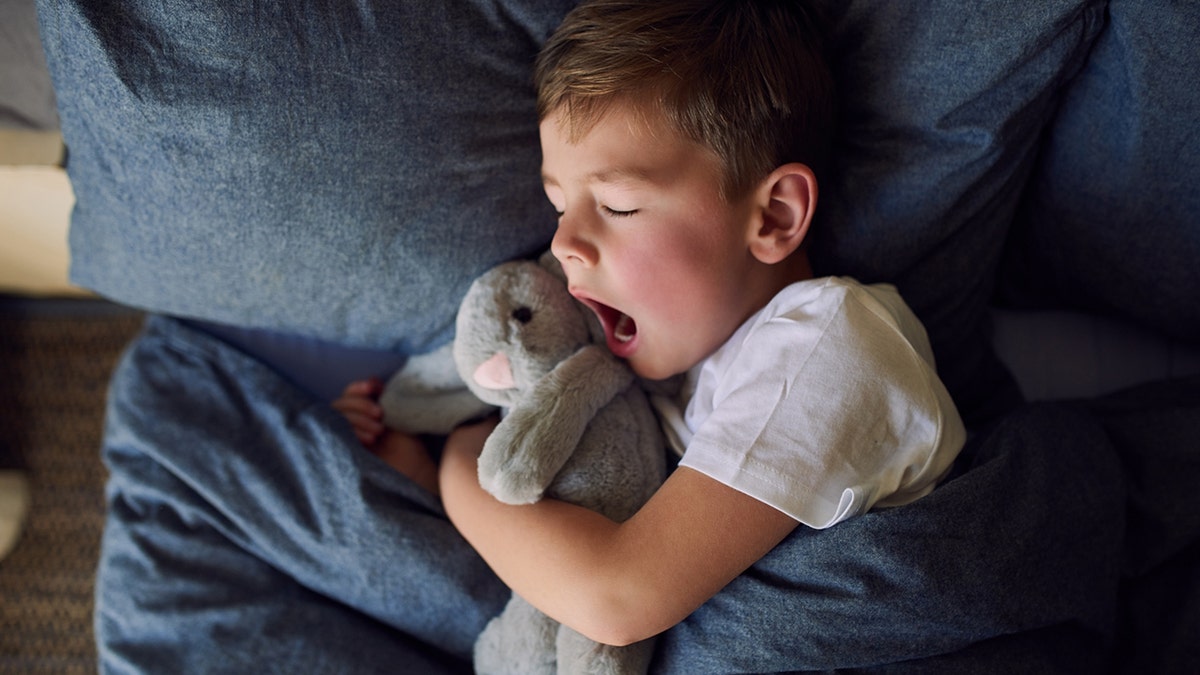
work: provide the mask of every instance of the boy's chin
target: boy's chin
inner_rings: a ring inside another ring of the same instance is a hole
[[[659,381],[669,379],[679,373],[661,364],[647,363],[633,358],[627,360],[631,369],[637,376],[647,380]]]

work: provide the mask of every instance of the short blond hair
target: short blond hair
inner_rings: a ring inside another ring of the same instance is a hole
[[[722,191],[726,198],[738,197],[780,165],[797,161],[808,165],[819,175],[827,163],[834,121],[834,87],[825,55],[824,24],[816,8],[800,0],[655,1],[589,0],[571,11],[540,53],[535,67],[539,122],[555,112],[562,115],[569,132],[576,140],[586,134],[615,101],[626,100],[652,106],[677,132],[715,152],[724,170]]]

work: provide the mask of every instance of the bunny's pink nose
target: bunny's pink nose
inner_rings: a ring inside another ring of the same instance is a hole
[[[515,384],[511,364],[505,353],[498,352],[479,365],[473,375],[474,381],[481,387],[492,390],[503,390],[515,388]]]

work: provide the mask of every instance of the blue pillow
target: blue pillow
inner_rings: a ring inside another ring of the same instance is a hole
[[[1015,305],[1072,307],[1120,317],[1183,340],[1200,342],[1200,176],[1200,4],[1192,2],[1154,3],[1113,0],[1109,6],[1109,21],[1080,77],[1068,88],[1061,109],[1049,132],[1006,256],[1004,300]]]
[[[979,419],[1016,396],[1016,389],[990,349],[987,311],[1004,242],[1019,198],[1036,158],[1039,138],[1057,104],[1061,87],[1078,72],[1103,21],[1103,2],[1088,0],[1050,0],[1038,3],[933,1],[860,0],[828,3],[834,19],[834,70],[841,97],[841,122],[833,172],[822,180],[818,217],[813,230],[813,264],[819,273],[848,274],[866,282],[894,282],[929,330],[941,375],[967,419]]]
[[[258,10],[235,3],[102,3],[95,0],[39,0],[44,37],[56,83],[77,200],[71,235],[74,281],[129,305],[203,320],[303,335],[357,347],[422,353],[450,339],[454,310],[469,281],[496,262],[543,248],[555,221],[542,196],[529,65],[538,47],[573,1],[403,3],[334,3],[326,14],[305,13],[286,4]],[[813,233],[817,271],[895,282],[929,328],[941,373],[968,418],[1008,382],[987,344],[986,308],[1004,235],[1034,159],[1036,143],[1063,83],[1078,71],[1104,16],[1100,0],[1056,0],[1039,3],[865,0],[829,1],[843,114],[837,165],[822,181],[820,219]]]
[[[122,303],[173,315],[308,336],[356,347],[423,353],[451,338],[456,305],[473,278],[500,260],[538,252],[551,237],[556,219],[541,190],[531,65],[538,48],[573,3],[568,0],[383,2],[253,3],[183,0],[111,3],[94,0],[39,0],[39,14],[69,152],[69,173],[77,198],[70,237],[73,281]]]

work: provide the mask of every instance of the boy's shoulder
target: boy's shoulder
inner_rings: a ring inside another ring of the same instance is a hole
[[[888,283],[864,284],[851,277],[829,276],[799,281],[784,288],[765,306],[745,322],[712,358],[722,359],[744,350],[768,350],[793,354],[833,335],[845,350],[887,351],[906,346],[930,365],[934,363],[927,334],[920,320],[904,300],[895,286]]]
[[[864,304],[870,306],[879,306],[889,315],[912,314],[911,310],[894,285],[887,283],[866,284],[848,276],[827,276],[811,278],[793,283],[779,291],[756,316],[761,321],[780,316],[787,315],[797,318],[807,315],[817,316],[839,311],[847,303]]]

